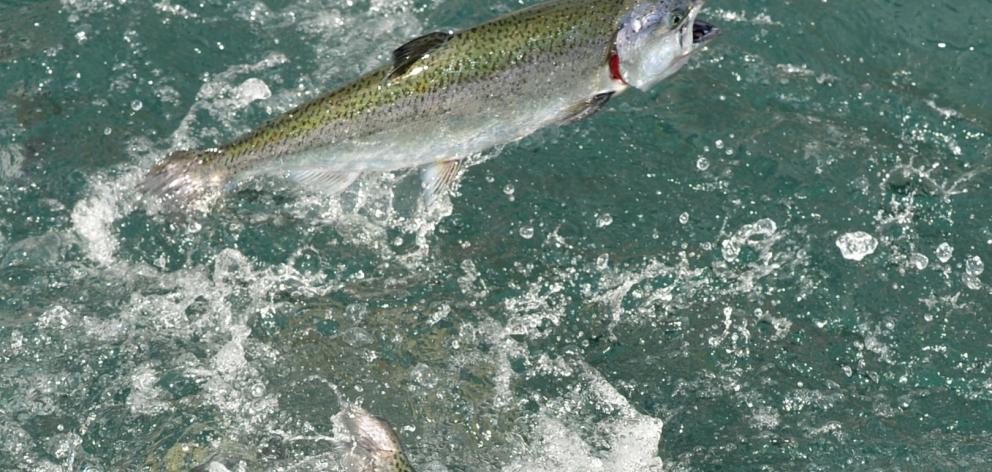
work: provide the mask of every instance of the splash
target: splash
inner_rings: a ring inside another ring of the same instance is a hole
[[[501,470],[508,472],[569,470],[594,472],[611,470],[660,472],[664,470],[662,461],[656,456],[663,426],[661,420],[637,412],[617,390],[590,366],[579,363],[580,372],[570,395],[549,402],[536,417],[534,428],[530,435],[533,439],[533,445],[518,453],[518,457]],[[585,419],[592,410],[605,417],[590,427]]]

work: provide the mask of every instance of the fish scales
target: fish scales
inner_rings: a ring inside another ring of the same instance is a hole
[[[604,2],[572,1],[551,5],[540,5],[523,14],[519,13],[458,33],[440,50],[421,60],[420,67],[427,68],[424,73],[383,85],[392,66],[386,66],[338,90],[296,109],[279,119],[225,148],[223,152],[237,159],[259,154],[294,152],[308,145],[332,143],[341,138],[363,138],[411,119],[424,118],[449,112],[453,100],[482,91],[493,101],[518,92],[499,82],[485,82],[501,71],[517,69],[538,74],[545,68],[558,69],[572,65],[568,61],[587,55],[586,49],[598,49],[593,66],[601,65],[609,51],[610,30],[614,29],[617,13],[625,1]],[[575,3],[592,4],[598,11],[573,8]],[[529,75],[524,75],[517,85],[528,86]],[[487,83],[488,87],[471,87],[472,82]],[[544,62],[547,57],[554,58],[550,63]]]

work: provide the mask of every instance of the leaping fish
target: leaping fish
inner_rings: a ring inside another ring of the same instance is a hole
[[[697,19],[704,0],[550,0],[459,32],[433,32],[409,41],[393,51],[392,62],[288,112],[236,140],[218,148],[173,153],[153,167],[141,185],[146,194],[167,196],[182,201],[216,190],[233,188],[237,183],[260,176],[272,176],[335,193],[346,188],[361,174],[421,167],[425,197],[445,191],[458,174],[464,159],[496,146],[514,142],[544,127],[576,122],[600,110],[611,97],[632,87],[646,90],[681,69],[691,56],[718,34],[718,28]]]

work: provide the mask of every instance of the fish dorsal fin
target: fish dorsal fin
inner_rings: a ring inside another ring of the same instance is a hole
[[[454,35],[449,32],[433,32],[414,39],[402,45],[393,52],[393,67],[388,77],[393,78],[401,76],[415,63],[420,59],[448,41]]]

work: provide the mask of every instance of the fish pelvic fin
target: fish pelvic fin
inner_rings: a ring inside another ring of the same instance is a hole
[[[440,196],[450,193],[453,189],[464,166],[463,160],[446,160],[429,164],[421,171],[422,187],[422,201],[426,207],[432,206]]]
[[[564,117],[559,124],[563,125],[568,125],[582,120],[591,116],[603,108],[615,92],[604,92],[596,95],[587,100],[581,102],[573,106],[565,112]]]
[[[323,193],[332,195],[342,192],[350,186],[361,174],[360,172],[342,172],[331,169],[327,169],[316,167],[314,168],[307,168],[293,169],[287,173],[288,179],[297,184],[307,188],[317,190]]]
[[[412,472],[412,467],[405,455],[398,437],[389,424],[383,419],[373,416],[358,405],[350,404],[332,418],[336,443],[342,454],[347,470]]]
[[[217,196],[228,180],[228,173],[210,164],[212,160],[221,153],[213,150],[199,151],[182,150],[174,152],[152,167],[138,187],[144,199],[157,199],[170,207],[184,208],[196,203],[201,203],[211,197]]]

